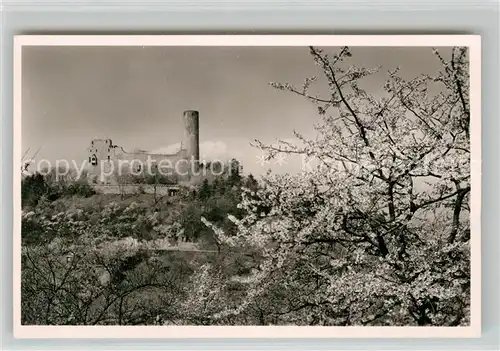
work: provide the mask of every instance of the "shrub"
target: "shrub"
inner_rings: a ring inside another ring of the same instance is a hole
[[[72,196],[73,195],[85,197],[89,197],[96,194],[96,193],[92,187],[88,184],[84,183],[74,183],[64,187],[63,194]]]

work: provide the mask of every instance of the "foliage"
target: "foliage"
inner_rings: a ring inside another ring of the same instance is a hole
[[[23,178],[21,184],[21,192],[22,206],[36,206],[42,197],[43,195],[51,200],[54,200],[58,198],[60,194],[46,182],[46,180],[42,174],[38,173]]]
[[[122,325],[177,323],[185,324],[194,323],[202,319],[196,306],[190,312],[190,305],[196,295],[190,290],[205,263],[218,261],[214,257],[218,243],[214,242],[212,232],[201,223],[200,216],[204,215],[221,225],[228,222],[226,213],[236,213],[240,190],[235,180],[226,177],[219,179],[213,184],[205,183],[208,193],[203,196],[200,190],[165,199],[151,207],[151,195],[144,194],[127,197],[92,194],[85,191],[86,187],[74,181],[58,182],[38,174],[23,183],[23,190],[38,201],[23,202],[22,223],[22,324]],[[207,253],[164,251],[172,248],[181,247],[186,240],[192,242],[191,249],[206,249]],[[237,257],[225,266],[225,280],[239,265]],[[57,196],[49,198],[46,194],[51,191],[57,192]]]
[[[64,189],[63,192],[64,195],[73,195],[85,197],[89,197],[95,194],[95,192],[91,186],[89,184],[85,183],[75,183],[67,185]]]
[[[88,244],[93,240],[73,240],[61,239],[44,246],[27,247],[23,250],[22,289],[22,324],[93,325],[124,325],[153,324],[157,315],[168,311],[171,316],[177,315],[175,305],[181,291],[182,281],[187,274],[185,266],[177,266],[175,270],[159,258],[145,251],[135,250],[129,246],[112,250],[108,248],[109,244],[99,245],[95,249]]]
[[[469,86],[467,48],[453,48],[450,59],[446,60],[435,50],[442,69],[433,76],[420,76],[407,81],[398,75],[398,70],[389,71],[383,97],[370,94],[362,88],[364,78],[379,71],[346,65],[351,52],[346,46],[336,55],[328,55],[323,50],[311,47],[310,52],[329,88],[325,96],[314,95],[311,87],[316,77],[307,79],[302,89],[286,84],[273,83],[273,87],[302,96],[317,106],[322,121],[315,126],[319,137],[310,140],[296,132],[297,143],[257,144],[271,158],[281,153],[303,155],[306,166],[299,175],[267,175],[263,189],[245,192],[240,206],[246,214],[241,218],[230,217],[239,230],[234,236],[208,221],[204,221],[216,234],[218,240],[232,247],[250,246],[262,252],[263,260],[248,282],[245,297],[237,308],[224,308],[217,316],[222,319],[228,316],[244,316],[264,308],[265,314],[260,323],[310,325],[465,325],[469,324],[470,288],[469,196],[470,192]]]
[[[76,196],[89,197],[95,194],[95,192],[90,185],[84,182],[73,182],[61,181],[57,182],[52,179],[52,174],[44,175],[40,173],[37,173],[23,178],[21,184],[22,207],[28,206],[32,207],[36,206],[42,197],[44,197],[51,202],[63,196]]]

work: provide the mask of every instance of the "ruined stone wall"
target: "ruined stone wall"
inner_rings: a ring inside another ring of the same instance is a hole
[[[155,194],[155,186],[148,184],[128,184],[124,185],[104,184],[95,184],[91,186],[97,193],[102,194],[123,194],[132,195],[144,193],[147,194]],[[160,185],[156,185],[156,194],[159,196],[164,196],[173,195],[177,192],[179,188],[175,186]]]
[[[168,155],[162,154],[153,154],[145,152],[127,152],[121,147],[113,144],[111,139],[93,139],[88,149],[88,163],[89,161],[88,174],[90,183],[100,183],[116,185],[124,183],[128,176],[138,177],[151,175],[155,173],[174,178],[179,182],[189,182],[191,178],[191,174],[198,169],[199,153],[199,115],[198,111],[189,110],[184,112],[183,117],[184,125],[183,148],[177,153]]]
[[[192,167],[190,162],[186,158],[186,150],[181,150],[175,154],[170,155],[143,153],[130,153],[126,152],[120,147],[114,146],[108,147],[107,143],[94,140],[89,149],[89,161],[90,165],[88,171],[90,183],[120,184],[125,182],[130,176],[143,177],[154,174],[161,174],[170,177],[170,176],[178,181],[189,181]],[[96,160],[96,164],[92,164],[92,160]]]

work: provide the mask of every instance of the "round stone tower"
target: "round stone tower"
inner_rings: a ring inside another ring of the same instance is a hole
[[[193,160],[199,162],[200,153],[199,148],[199,112],[194,110],[188,110],[183,113],[185,128],[184,143],[184,147],[186,151],[186,155],[189,160]]]

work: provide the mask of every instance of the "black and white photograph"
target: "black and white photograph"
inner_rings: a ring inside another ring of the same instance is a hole
[[[314,335],[313,327],[333,327],[320,332],[329,337],[346,335],[342,327],[355,327],[358,335],[373,326],[370,337],[390,337],[410,326],[414,336],[471,335],[480,329],[480,68],[479,37],[473,36],[412,36],[374,36],[370,37],[294,36],[245,36],[249,39],[201,36],[163,36],[115,40],[99,41],[99,36],[58,40],[58,36],[21,36],[16,44],[15,71],[15,225],[15,322],[21,328],[49,326],[78,327],[73,336],[88,327],[124,327],[130,335],[137,326],[155,327],[160,334],[179,327],[239,327],[243,336],[247,327],[294,327],[295,336]]]

